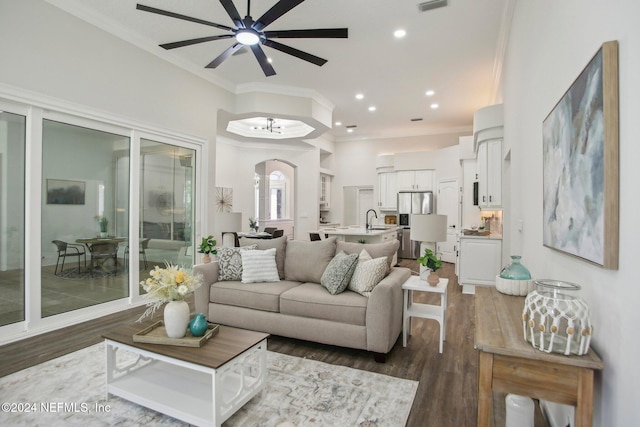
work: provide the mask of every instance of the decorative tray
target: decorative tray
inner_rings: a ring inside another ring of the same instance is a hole
[[[133,335],[133,341],[136,342],[169,345],[191,347],[200,347],[219,331],[219,324],[208,324],[208,329],[202,337],[193,337],[188,329],[184,338],[169,338],[166,333],[166,329],[163,321],[159,321]]]

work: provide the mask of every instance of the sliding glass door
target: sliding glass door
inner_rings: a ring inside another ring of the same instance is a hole
[[[123,298],[129,297],[129,283],[127,271],[127,263],[129,243],[129,165],[130,137],[49,120],[44,120],[42,128],[42,179],[41,239],[42,251],[41,282],[41,317],[46,317]]]
[[[24,321],[25,317],[25,212],[25,116],[0,111],[0,327]]]

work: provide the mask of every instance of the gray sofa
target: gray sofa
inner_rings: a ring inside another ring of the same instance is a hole
[[[245,284],[238,281],[219,281],[219,262],[195,265],[194,272],[203,275],[203,285],[195,291],[195,311],[204,313],[210,322],[259,331],[281,336],[364,350],[373,352],[377,361],[384,361],[388,352],[392,349],[402,329],[402,317],[403,303],[402,285],[410,276],[410,269],[391,266],[390,262],[399,245],[398,241],[375,244],[363,244],[338,241],[333,238],[314,242],[294,240],[287,242],[286,237],[268,240],[241,238],[241,245],[255,244],[259,250],[276,248],[276,262],[280,281],[274,282]],[[343,251],[347,254],[360,253],[364,247],[372,258],[387,257],[386,275],[373,289],[368,297],[350,290],[333,295],[320,284],[322,274],[336,253]]]

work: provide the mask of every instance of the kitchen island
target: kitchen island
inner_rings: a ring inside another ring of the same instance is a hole
[[[380,243],[397,239],[397,232],[402,228],[395,225],[377,225],[368,230],[364,227],[331,227],[321,228],[318,232],[322,236],[326,236],[330,237],[335,236],[339,240],[347,242],[372,243]],[[397,265],[397,254],[395,254],[391,265]]]

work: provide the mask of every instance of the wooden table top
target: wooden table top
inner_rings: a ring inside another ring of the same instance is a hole
[[[604,364],[592,348],[586,355],[581,356],[573,355],[567,356],[556,353],[547,353],[534,348],[524,337],[522,318],[525,297],[513,296],[500,293],[493,287],[475,286],[476,325],[475,346],[478,350],[491,353],[561,364],[600,370],[604,368]]]
[[[133,342],[133,335],[141,331],[152,322],[141,322],[111,331],[102,335],[103,338],[166,356],[215,369],[220,367],[237,356],[270,336],[269,334],[229,327],[221,325],[218,333],[207,341],[202,347],[187,347]]]

